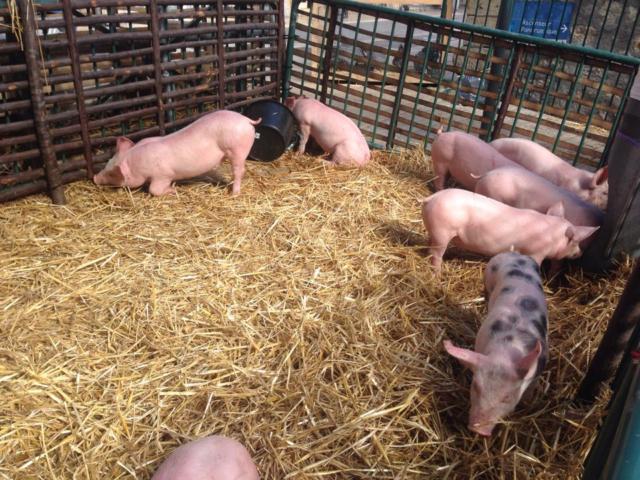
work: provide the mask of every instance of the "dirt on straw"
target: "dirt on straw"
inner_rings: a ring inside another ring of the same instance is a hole
[[[590,277],[574,268],[558,286],[545,282],[550,311],[550,361],[545,373],[512,417],[487,441],[471,434],[466,427],[470,374],[444,353],[441,341],[446,338],[470,347],[486,309],[482,296],[483,259],[449,255],[440,279],[430,272],[418,199],[428,194],[429,163],[420,152],[377,153],[370,167],[360,171],[329,168],[319,159],[289,155],[271,164],[250,163],[240,198],[232,198],[224,185],[200,183],[178,187],[178,196],[156,199],[143,192],[98,187],[85,181],[67,187],[68,206],[55,207],[42,195],[0,206],[0,475],[9,478],[147,478],[177,445],[212,433],[237,438],[250,450],[264,479],[363,478],[578,478],[606,402],[603,396],[593,408],[575,408],[570,402],[623,288],[630,262],[605,277]]]

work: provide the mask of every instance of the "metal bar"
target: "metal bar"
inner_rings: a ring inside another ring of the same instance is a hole
[[[281,87],[283,78],[284,46],[285,21],[284,14],[285,16],[284,0],[278,0],[278,22],[277,45],[277,65],[275,79],[279,89]],[[275,98],[280,97],[280,91],[275,91]],[[269,37],[262,37],[266,39]]]
[[[547,39],[503,30],[498,30],[478,25],[468,24],[461,22],[404,11],[391,9],[386,7],[366,5],[349,0],[330,0],[333,5],[348,7],[365,12],[377,12],[382,16],[383,14],[394,19],[413,19],[417,23],[422,21],[431,25],[446,26],[480,34],[494,36],[507,40],[547,47],[554,51],[573,53],[583,56],[616,61],[625,64],[633,64],[640,65],[640,58],[636,58],[599,50],[593,48],[566,43],[562,43]],[[325,4],[329,0],[314,0]]]
[[[216,20],[217,26],[217,55],[218,77],[218,99],[220,108],[224,108],[225,104],[226,76],[225,55],[224,36],[223,32],[224,26],[224,9],[223,0],[216,0],[217,14]]]
[[[520,98],[518,104],[511,127],[510,131],[509,136],[513,136],[513,134],[523,105],[525,93],[525,88],[529,83],[532,78],[533,70],[533,66],[537,64],[537,60],[539,56],[539,52],[535,50],[529,63],[529,67],[526,74],[524,78],[522,91],[520,93]]]
[[[349,92],[350,92],[353,74],[355,64],[354,59],[356,54],[356,50],[358,42],[358,37],[360,26],[360,21],[362,13],[358,10],[358,16],[356,21],[356,25],[354,34],[351,55],[351,60],[349,67],[346,90],[345,93],[345,102],[343,108],[343,112],[347,113],[345,112],[348,106]],[[369,73],[366,71],[365,75]]]
[[[150,11],[152,38],[153,59],[154,67],[154,80],[157,109],[157,120],[160,131],[160,135],[164,136],[166,132],[165,129],[165,116],[163,96],[162,74],[159,31],[159,20],[157,0],[150,0]]]
[[[333,44],[335,36],[335,31],[337,23],[338,8],[332,5],[330,5],[331,11],[329,25],[329,30],[327,34],[327,46],[324,53],[323,64],[322,82],[321,85],[320,100],[322,103],[326,103],[327,90],[329,78],[331,71],[331,64],[333,49]]]
[[[300,0],[292,0],[289,29],[287,41],[287,55],[285,63],[285,71],[283,77],[282,98],[283,102],[289,94],[292,61],[293,55],[292,55],[295,39],[295,26],[297,22],[298,10]]]
[[[369,48],[369,53],[366,68],[366,72],[370,71],[373,54],[375,45],[376,35],[378,24],[378,16],[376,16],[374,20],[373,30],[371,33],[371,42]],[[365,75],[361,100],[358,113],[357,124],[360,125],[364,111],[364,106],[368,88],[369,84],[369,75]]]
[[[501,100],[496,122],[490,136],[490,141],[498,138],[503,126],[506,115],[508,111],[513,92],[513,90],[517,77],[518,72],[521,66],[523,54],[523,46],[517,45],[515,52],[515,60],[511,62],[510,68],[509,70],[506,90]]]
[[[397,125],[400,106],[402,99],[402,93],[404,89],[405,80],[414,32],[414,23],[410,21],[407,26],[407,30],[405,36],[402,62],[399,75],[399,81],[397,89],[398,94],[396,95],[391,117],[386,146],[390,150],[394,145],[394,139]]]
[[[388,66],[388,62],[386,62],[383,71],[383,76],[380,87],[380,94],[381,98],[383,97],[387,81]],[[396,21],[393,21],[389,37],[389,42],[387,48],[386,57],[389,58],[392,46],[392,38],[394,37],[395,31],[397,25]],[[375,140],[376,133],[378,126],[378,121],[382,102],[379,102],[377,107],[375,116],[376,122],[373,129],[372,136],[372,140]]]
[[[629,78],[623,95],[621,96],[620,105],[611,126],[610,134],[606,144],[604,148],[601,160],[598,165],[598,168],[600,168],[606,164],[608,159],[609,152],[614,139],[614,135],[618,130],[618,126],[621,118],[625,109],[625,101],[628,97],[634,82],[634,78],[633,76]]]
[[[35,129],[46,175],[47,183],[51,198],[55,204],[65,204],[64,189],[56,157],[52,149],[52,145],[46,117],[46,109],[42,84],[40,65],[37,57],[39,52],[36,34],[37,28],[33,14],[32,5],[29,0],[16,0],[23,24],[23,38],[28,77],[32,101]]]
[[[76,103],[84,148],[83,153],[86,162],[87,174],[87,178],[92,179],[94,172],[92,154],[89,139],[89,135],[87,123],[87,116],[85,108],[85,101],[82,80],[82,72],[75,40],[75,28],[73,22],[73,16],[71,6],[71,0],[63,0],[63,10],[65,25],[65,30],[69,44],[69,53],[73,77],[73,81],[76,99]]]
[[[597,103],[600,97],[608,71],[608,68],[605,68],[601,78],[599,86],[591,106],[590,113],[587,122],[584,127],[584,132],[582,136],[579,144],[576,150],[576,154],[571,164],[575,166],[582,150],[583,146],[593,119],[597,105]]]
[[[574,74],[575,76],[575,80],[572,84],[568,94],[568,99],[566,105],[564,114],[561,121],[559,130],[554,143],[551,150],[552,152],[556,151],[560,138],[570,110],[574,95],[578,85],[578,80],[582,72],[584,65],[584,58],[577,66]]]
[[[540,125],[542,121],[545,108],[551,87],[554,82],[559,62],[557,58],[553,65],[552,71],[550,75],[546,76],[545,80],[547,87],[545,90],[545,94],[541,102],[541,114],[539,115],[531,137],[531,141],[535,141]]]

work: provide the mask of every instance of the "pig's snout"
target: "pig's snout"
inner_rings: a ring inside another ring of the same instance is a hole
[[[469,423],[468,428],[472,431],[482,436],[486,437],[490,437],[495,426],[495,423],[490,422],[486,422],[471,420]]]

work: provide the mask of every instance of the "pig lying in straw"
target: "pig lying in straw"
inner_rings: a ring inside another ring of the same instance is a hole
[[[99,185],[125,186],[136,188],[148,183],[151,195],[160,195],[176,193],[172,185],[173,181],[191,178],[204,174],[219,166],[225,157],[231,161],[233,172],[233,186],[232,191],[234,195],[240,194],[241,180],[245,170],[245,162],[254,141],[255,127],[261,120],[254,121],[236,112],[221,110],[206,115],[184,128],[167,136],[147,138],[136,144],[124,137],[119,137],[117,141],[116,153],[103,170],[94,176],[94,182]]]
[[[560,202],[563,204],[566,219],[574,225],[587,226],[600,226],[603,221],[604,213],[592,204],[583,200],[575,194],[555,185],[542,177],[520,167],[501,167],[485,174],[476,182],[475,192],[514,207],[534,210],[545,213],[554,205]]]
[[[353,121],[346,116],[314,99],[290,96],[285,100],[285,105],[291,109],[298,123],[302,135],[298,148],[298,153],[304,153],[306,144],[311,136],[325,152],[331,154],[331,161],[337,165],[362,167],[370,161],[370,152],[367,142],[359,129]]]
[[[182,445],[167,458],[153,476],[151,480],[258,480],[259,476],[255,465],[246,449],[237,441],[221,436],[211,436]]]
[[[545,148],[530,140],[513,138],[496,139],[489,144],[500,153],[514,162],[543,177],[553,183],[574,193],[584,200],[593,204],[599,208],[606,209],[608,196],[608,171],[606,166],[593,173],[574,167]]]
[[[431,156],[434,172],[437,176],[434,182],[435,190],[443,190],[448,173],[463,187],[473,190],[479,178],[486,173],[496,168],[506,166],[519,167],[518,165],[502,155],[484,141],[470,134],[462,132],[447,132],[443,133],[439,130],[438,135],[432,146]]]
[[[423,222],[429,234],[431,261],[436,270],[440,270],[444,252],[450,242],[476,253],[492,256],[512,249],[531,256],[539,264],[546,258],[554,259],[577,258],[582,254],[581,243],[585,242],[599,227],[575,226],[563,218],[563,204],[557,204],[550,208],[546,215],[532,210],[515,208],[475,193],[459,189],[446,189],[432,195],[422,201]]]
[[[540,280],[538,265],[530,257],[515,253],[500,253],[491,259],[485,268],[485,287],[488,294],[488,314],[477,334],[474,351],[454,346],[449,340],[444,342],[445,350],[474,372],[470,395],[471,406],[469,417],[469,428],[482,436],[490,436],[496,424],[515,409],[525,390],[544,368],[548,354],[547,343],[547,307]]]

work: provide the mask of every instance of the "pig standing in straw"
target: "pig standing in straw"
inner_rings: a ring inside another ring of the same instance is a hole
[[[561,203],[554,204],[545,214],[532,210],[515,208],[481,195],[464,190],[451,188],[440,191],[424,199],[422,205],[423,222],[429,235],[431,262],[436,270],[440,270],[444,253],[450,241],[473,252],[489,256],[514,249],[530,256],[539,264],[546,258],[554,260],[579,257],[588,238],[600,227],[575,226],[564,218],[564,209]]]
[[[464,187],[473,190],[481,176],[494,169],[501,167],[514,167],[521,168],[518,164],[510,160],[488,144],[480,139],[468,133],[451,131],[443,133],[439,128],[438,134],[432,146],[431,156],[435,175],[434,186],[436,190],[443,190],[448,174]]]
[[[545,148],[530,140],[515,138],[496,139],[488,145],[514,162],[554,183],[559,186],[574,193],[584,200],[593,204],[601,209],[606,209],[608,198],[608,170],[606,166],[593,173],[574,167]]]
[[[480,435],[490,436],[496,424],[515,409],[526,389],[544,368],[548,356],[547,339],[547,309],[539,274],[538,266],[534,260],[527,256],[510,252],[500,254],[492,258],[486,266],[484,279],[488,300],[488,314],[477,334],[474,351],[457,347],[447,340],[443,343],[446,351],[472,370],[473,374],[470,396],[471,405],[469,417],[469,428]]]
[[[363,167],[370,161],[370,152],[367,142],[359,129],[353,121],[346,116],[316,100],[300,96],[291,96],[286,99],[285,104],[293,113],[299,125],[302,136],[298,148],[298,153],[303,154],[310,135],[324,151],[331,155],[331,161],[338,165]]]
[[[174,193],[173,181],[191,178],[204,174],[219,166],[225,157],[231,161],[233,172],[233,184],[232,193],[237,196],[240,192],[241,180],[245,171],[245,161],[253,145],[255,134],[255,127],[261,120],[254,121],[236,112],[221,110],[206,115],[184,128],[167,136],[147,138],[136,144],[124,137],[119,137],[117,141],[116,153],[103,170],[94,176],[94,182],[99,185],[125,186],[136,188],[148,183],[151,195],[162,195]]]
[[[173,452],[154,474],[151,480],[259,480],[258,471],[248,451],[238,442],[232,439],[221,436],[210,436],[181,446]]]
[[[564,207],[566,219],[574,225],[585,226],[599,226],[603,223],[604,213],[594,205],[583,200],[575,194],[550,182],[544,178],[532,172],[520,167],[502,167],[490,171],[481,177],[476,183],[475,192],[514,207],[525,209],[528,208],[545,214],[554,205],[560,202]]]

